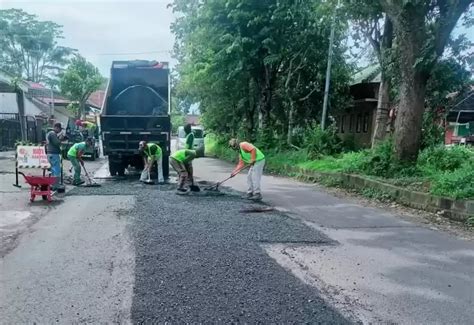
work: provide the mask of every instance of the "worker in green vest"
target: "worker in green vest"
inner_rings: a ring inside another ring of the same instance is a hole
[[[195,158],[204,157],[204,148],[198,148],[197,150],[193,150],[185,149],[178,150],[170,156],[170,164],[174,170],[178,173],[178,183],[177,194],[183,194],[188,192],[188,189],[186,187],[186,183],[189,182],[193,187],[194,183],[193,172],[193,168],[191,163]]]
[[[81,170],[84,165],[84,162],[82,158],[83,154],[88,150],[92,148],[93,144],[92,138],[88,138],[83,142],[75,143],[68,151],[67,155],[69,160],[73,166],[74,170],[73,185],[77,186],[85,183],[81,179],[80,174],[81,176]]]
[[[238,172],[247,165],[251,166],[248,173],[247,180],[248,187],[247,192],[244,198],[254,200],[262,200],[261,189],[261,180],[265,163],[265,156],[257,147],[247,142],[240,142],[236,139],[231,139],[229,142],[229,147],[239,152],[239,163],[231,174],[231,178],[238,174]]]
[[[188,123],[184,126],[184,130],[186,135],[185,142],[185,149],[188,149],[193,150],[194,148],[194,134],[192,131],[192,125]]]
[[[141,182],[145,182],[148,178],[149,174],[147,173],[151,172],[153,166],[156,161],[157,165],[158,183],[163,183],[164,181],[162,165],[162,150],[158,144],[152,143],[148,143],[145,141],[140,141],[139,146],[139,151],[143,157],[144,163],[144,168],[141,174],[140,179]]]

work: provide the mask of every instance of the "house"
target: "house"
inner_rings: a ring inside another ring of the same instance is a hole
[[[380,80],[380,69],[378,65],[371,65],[354,75],[353,80],[350,86],[350,93],[353,99],[350,105],[336,117],[336,122],[339,137],[344,140],[349,142],[353,142],[356,148],[370,147],[373,132],[375,125],[375,117],[378,100],[378,96]]]
[[[18,86],[22,91],[24,110],[23,114],[25,131],[25,135],[28,140],[32,142],[42,142],[44,135],[46,126],[58,121],[66,125],[70,119],[75,116],[66,107],[71,101],[63,97],[57,92],[47,88],[40,84],[21,80],[18,82]],[[21,139],[23,130],[20,121],[20,114],[17,101],[17,95],[12,84],[15,78],[10,74],[4,71],[0,70],[0,129],[1,137],[0,148],[12,148],[17,140]]]
[[[194,114],[189,114],[185,116],[185,124],[198,125],[200,124],[200,115]]]
[[[466,143],[474,144],[474,86],[473,86],[464,95],[452,94],[453,102],[454,103],[446,115],[446,121],[445,144],[449,145],[453,144]]]

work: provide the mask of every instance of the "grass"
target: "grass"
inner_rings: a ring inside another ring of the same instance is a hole
[[[324,156],[316,160],[309,159],[306,150],[296,150],[288,151],[268,150],[264,151],[266,158],[266,170],[272,173],[291,176],[291,169],[295,167],[310,171],[330,173],[351,173],[364,175],[394,185],[412,190],[430,193],[434,195],[458,199],[474,199],[474,150],[462,147],[447,148],[443,146],[429,148],[420,152],[418,160],[412,164],[397,164],[393,158],[393,148],[388,142],[374,149],[345,153],[333,156]],[[208,136],[206,140],[206,148],[208,152],[222,159],[233,161],[237,161],[237,154],[226,146],[225,143],[219,143],[216,137]]]

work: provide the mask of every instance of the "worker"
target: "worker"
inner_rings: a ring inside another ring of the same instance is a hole
[[[245,167],[246,164],[251,166],[250,167],[247,178],[248,187],[247,192],[244,198],[254,200],[262,200],[261,189],[261,179],[265,163],[265,156],[260,150],[253,145],[247,142],[240,142],[236,139],[231,139],[229,142],[229,147],[239,152],[239,163],[230,175],[233,177],[239,173],[241,169]]]
[[[192,131],[192,125],[188,123],[184,126],[184,130],[186,135],[185,144],[185,149],[188,149],[193,150],[194,148],[194,134]]]
[[[86,133],[86,136],[90,137],[94,137],[95,132],[96,128],[96,124],[88,121],[77,120],[75,124],[76,124],[76,126],[80,127],[81,131]]]
[[[152,143],[148,143],[145,141],[140,141],[139,146],[139,151],[143,157],[144,163],[144,168],[141,174],[140,181],[143,182],[147,181],[152,168],[155,161],[157,162],[158,176],[158,182],[163,184],[164,180],[162,166],[162,150],[158,144]]]
[[[194,185],[193,168],[191,163],[195,158],[204,157],[204,149],[205,148],[201,147],[196,150],[184,149],[178,150],[170,156],[170,164],[174,170],[178,173],[178,183],[177,194],[183,194],[189,192],[185,185],[189,182],[193,187]]]
[[[46,152],[49,164],[50,164],[51,176],[56,177],[56,181],[52,187],[53,190],[57,190],[59,186],[60,179],[61,173],[61,156],[60,158],[61,150],[61,140],[63,137],[62,132],[63,128],[61,123],[55,123],[53,129],[47,133],[46,138]]]
[[[68,158],[73,166],[74,170],[73,185],[77,186],[85,183],[81,179],[80,174],[81,176],[81,166],[84,167],[84,162],[82,157],[86,151],[92,149],[93,144],[93,140],[89,137],[83,142],[75,143],[69,150],[67,154]]]

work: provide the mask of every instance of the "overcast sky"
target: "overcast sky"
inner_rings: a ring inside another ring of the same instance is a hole
[[[161,61],[171,61],[170,52],[173,46],[174,38],[170,30],[170,25],[174,18],[173,14],[167,6],[172,0],[40,0],[0,0],[0,9],[19,8],[38,16],[40,20],[50,20],[63,25],[65,39],[60,42],[64,45],[78,49],[81,54],[98,67],[104,76],[108,76],[112,60],[129,59],[155,59]],[[468,31],[464,28],[456,28],[455,33],[466,33],[470,39],[474,41],[474,28]]]
[[[98,0],[0,0],[0,8],[4,9],[13,8],[20,8],[32,14],[36,14],[40,20],[50,20],[62,25],[65,39],[60,42],[64,45],[78,49],[81,54],[98,67],[104,76],[108,76],[112,60],[129,59],[153,59],[161,61],[171,61],[170,53],[175,39],[170,30],[170,25],[174,18],[172,11],[166,5],[172,1],[148,0],[126,1]]]

